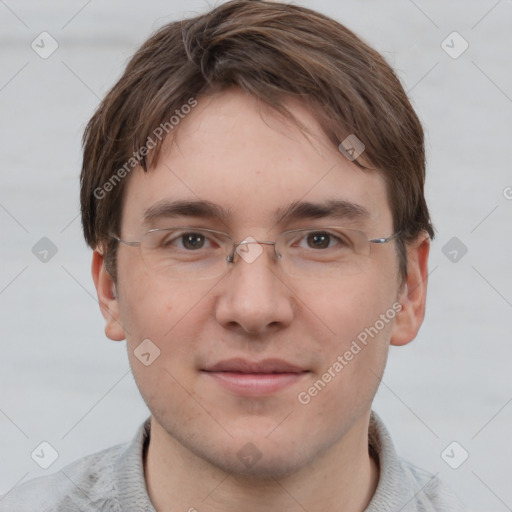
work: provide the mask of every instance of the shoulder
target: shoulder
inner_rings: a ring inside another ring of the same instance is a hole
[[[379,480],[375,494],[365,512],[379,512],[399,510],[403,512],[464,512],[464,508],[456,496],[438,477],[419,468],[398,456],[389,433],[378,415],[372,411],[369,428],[369,444],[372,455],[378,462],[380,471]]]
[[[117,503],[114,473],[116,464],[129,444],[125,444],[112,447],[102,451],[77,460],[56,473],[34,479],[19,486],[0,498],[0,512],[84,512],[88,511],[121,512]]]
[[[450,488],[443,483],[437,476],[432,474],[417,467],[404,459],[398,458],[403,469],[403,475],[408,479],[410,487],[415,491],[414,510],[419,510],[427,512],[464,512],[465,510],[460,501]]]

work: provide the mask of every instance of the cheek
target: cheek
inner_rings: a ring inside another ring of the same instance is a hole
[[[355,338],[366,328],[373,326],[377,320],[391,308],[396,296],[396,289],[391,282],[392,277],[388,278],[382,275],[376,275],[363,279],[359,276],[341,279],[335,284],[327,282],[315,289],[310,289],[309,293],[304,293],[305,287],[297,295],[305,308],[309,310],[312,318],[316,317],[319,330],[324,334],[324,350],[325,343],[337,345],[337,348],[342,348],[344,344]],[[379,330],[387,331],[381,327]]]
[[[126,338],[131,365],[136,379],[149,380],[156,385],[159,379],[165,378],[165,372],[160,372],[157,380],[155,372],[144,372],[136,356],[140,344],[145,340],[150,340],[157,347],[158,357],[155,361],[156,367],[163,366],[172,374],[182,379],[187,378],[184,370],[195,365],[194,356],[197,352],[202,338],[201,332],[209,322],[212,314],[209,302],[209,291],[212,286],[211,282],[176,283],[164,281],[141,271],[137,274],[134,270],[122,285],[121,318],[128,331]]]
[[[194,355],[197,351],[201,327],[207,319],[202,316],[206,313],[198,300],[198,296],[190,290],[178,293],[172,286],[165,286],[151,278],[137,279],[133,275],[130,284],[125,289],[127,298],[122,307],[122,317],[129,326],[127,337],[127,350],[134,378],[145,401],[152,411],[168,410],[171,403],[173,412],[186,406],[190,398],[184,389],[192,389],[191,380],[191,370],[194,366]],[[149,353],[150,357],[142,355]]]
[[[317,368],[309,388],[302,390],[307,394],[301,397],[305,400],[311,399],[312,410],[316,415],[323,411],[329,411],[326,423],[336,430],[341,425],[357,417],[370,407],[378,387],[380,377],[385,367],[395,311],[391,308],[392,300],[389,293],[381,293],[350,287],[350,292],[334,294],[325,293],[331,300],[318,298],[317,306],[323,321],[328,327],[317,331],[325,334],[316,337],[316,349],[320,355],[321,364]]]
[[[148,273],[143,265],[132,257],[120,262],[126,264],[120,273],[120,311],[123,324],[128,327],[127,339],[129,346],[134,346],[146,338],[161,342],[165,342],[180,325],[184,319],[195,314],[194,303],[198,301],[195,292],[182,284],[166,281],[153,274]]]
[[[379,380],[386,363],[393,322],[396,312],[392,307],[397,292],[391,284],[392,275],[388,278],[376,274],[363,279],[359,276],[338,281],[336,285],[325,285],[302,299],[322,322],[317,322],[315,347],[321,363],[317,368],[315,378],[328,383],[324,386],[320,382],[316,387],[321,390],[322,397],[317,400],[318,405],[336,404],[335,410],[342,414],[353,408],[369,405],[377,389]]]

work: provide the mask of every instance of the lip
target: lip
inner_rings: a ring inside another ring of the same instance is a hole
[[[202,370],[203,373],[225,388],[239,395],[256,396],[274,393],[294,384],[303,378],[309,371],[289,362],[279,359],[267,359],[260,361],[251,361],[239,358],[220,361]]]
[[[252,361],[240,358],[232,358],[230,359],[222,360],[213,365],[207,366],[203,371],[214,372],[233,372],[250,374],[251,373],[263,373],[267,374],[278,373],[301,373],[305,371],[304,369],[298,366],[281,359],[274,358],[261,360],[262,361]]]

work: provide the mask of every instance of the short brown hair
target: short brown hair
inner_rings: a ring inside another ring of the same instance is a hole
[[[81,176],[81,213],[85,240],[93,249],[101,244],[105,249],[105,263],[115,282],[117,278],[115,260],[117,243],[109,235],[119,234],[126,177],[134,166],[140,164],[146,173],[156,164],[161,144],[154,136],[156,127],[164,127],[167,135],[173,127],[169,121],[173,114],[196,98],[234,86],[239,87],[268,104],[289,118],[294,118],[284,105],[286,98],[297,98],[310,107],[329,139],[338,146],[348,134],[355,134],[365,145],[364,158],[356,161],[361,167],[377,169],[385,179],[395,232],[401,232],[398,240],[399,268],[402,281],[407,273],[406,245],[424,230],[433,239],[434,233],[424,195],[425,167],[424,137],[422,127],[396,75],[380,54],[371,48],[352,32],[334,20],[307,8],[270,1],[232,0],[203,15],[165,25],[143,44],[130,61],[123,75],[107,95],[88,124],[83,137],[84,155]]]

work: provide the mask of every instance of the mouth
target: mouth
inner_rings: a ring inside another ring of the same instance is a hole
[[[239,395],[252,396],[271,394],[290,386],[302,379],[310,371],[281,359],[266,359],[262,361],[251,361],[239,358],[221,361],[202,370],[205,375],[224,388]]]

